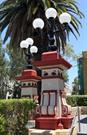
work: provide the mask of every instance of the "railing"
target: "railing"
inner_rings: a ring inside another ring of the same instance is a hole
[[[77,110],[72,122],[72,124],[70,130],[69,135],[73,135],[74,130],[76,126],[76,121],[77,123],[76,119],[78,115],[78,108],[77,106]]]
[[[79,106],[77,108],[76,114],[73,120],[72,125],[69,133],[69,135],[74,135],[73,133],[74,133],[74,129],[77,128],[78,130],[77,133],[75,133],[75,135],[77,134],[77,135],[87,135],[87,124],[86,123],[85,124],[84,123],[81,123],[82,120],[86,117],[84,115],[81,115],[80,107]],[[87,116],[86,116],[87,117]],[[76,127],[77,126],[77,127]]]

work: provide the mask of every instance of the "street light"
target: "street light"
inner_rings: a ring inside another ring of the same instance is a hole
[[[56,27],[56,24],[55,21],[57,17],[58,19],[59,26],[61,23],[61,28],[63,26],[63,29],[64,27],[63,31],[65,31],[65,27],[64,26],[66,26],[71,22],[71,18],[70,14],[66,13],[62,13],[59,17],[58,16],[56,9],[55,9],[51,7],[52,8],[48,8],[45,13],[47,20],[48,30],[47,34],[49,43],[48,48],[48,50],[52,51],[56,51],[57,49],[57,45],[55,43],[55,38],[57,38],[56,36],[59,36],[59,31],[60,33],[61,32],[59,28],[60,27]],[[33,21],[33,25],[34,29],[38,29],[37,28],[41,30],[43,29],[44,25],[44,23],[42,19],[41,18],[37,18]],[[61,100],[60,91],[59,93],[59,99],[60,105],[59,106],[60,110],[59,112],[60,118],[62,113],[61,104]],[[60,40],[60,37],[58,37],[58,41],[59,40]],[[57,33],[58,31],[58,34],[55,33]],[[63,42],[63,41],[59,41],[62,42]],[[61,121],[60,122],[61,124]]]
[[[56,10],[57,9],[55,9],[51,7],[47,9],[45,13],[45,15],[48,21],[47,20],[48,24],[47,24],[49,28],[48,29],[48,35],[47,33],[49,43],[48,48],[48,50],[53,50],[51,51],[57,50],[57,45],[53,45],[55,44],[55,39],[57,38],[58,40],[58,37],[56,37],[56,33],[60,31],[58,30],[60,29],[56,28],[55,19],[58,17],[59,22],[61,25],[64,24],[66,25],[70,23],[71,21],[71,15],[65,12],[61,14],[60,14],[59,18]],[[33,25],[34,29],[41,29],[39,30],[43,29],[44,25],[44,21],[40,18],[36,18],[33,22]]]
[[[37,53],[38,52],[38,48],[35,46],[33,46],[34,41],[33,40],[32,38],[27,38],[27,39],[20,42],[20,46],[23,50],[24,48],[24,52],[26,56],[27,63],[28,63],[27,67],[28,69],[32,69],[32,57],[33,53]]]
[[[61,24],[66,23],[70,23],[71,21],[71,15],[65,12],[66,13],[62,13],[59,17],[59,20]]]
[[[45,13],[47,19],[51,18],[55,18],[54,19],[57,17],[57,13],[56,9],[55,9],[51,7],[52,8],[48,8]]]
[[[38,52],[38,48],[35,46],[31,46],[30,51],[32,54],[35,53],[37,53]]]
[[[40,18],[36,18],[33,22],[33,25],[34,29],[35,29],[40,28],[38,29],[43,29],[44,25],[44,21]]]

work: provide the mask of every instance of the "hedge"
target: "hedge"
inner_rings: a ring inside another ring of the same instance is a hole
[[[29,110],[30,112],[35,108],[35,104],[32,100],[26,99],[10,99],[8,100],[0,100],[0,135],[27,135],[27,129],[25,128],[25,124],[26,125],[29,118]]]
[[[87,95],[74,95],[70,96],[66,96],[68,97],[65,99],[67,99],[67,103],[71,105],[72,106],[87,106]]]
[[[32,100],[26,99],[10,99],[8,100],[0,100],[0,135],[27,135],[27,131],[25,127],[25,125],[26,125],[29,118],[29,112],[32,112],[32,109],[33,111],[36,105]],[[74,96],[68,96],[66,97],[68,104],[70,104],[72,106],[87,106],[87,96],[81,96],[75,95],[77,96],[72,95]]]

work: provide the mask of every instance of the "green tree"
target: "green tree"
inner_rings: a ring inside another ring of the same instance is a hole
[[[3,1],[0,5],[0,30],[2,33],[5,28],[6,28],[6,33],[4,39],[4,43],[6,42],[9,37],[10,37],[10,45],[9,43],[10,48],[9,55],[10,63],[9,67],[10,67],[9,71],[9,75],[12,79],[17,72],[21,72],[18,69],[18,67],[21,67],[20,61],[22,61],[21,56],[19,53],[20,47],[20,42],[28,37],[32,37],[34,39],[34,43],[38,48],[38,54],[35,56],[38,57],[42,52],[47,51],[48,41],[48,21],[45,16],[45,9],[49,8],[50,7],[54,7],[57,11],[59,16],[62,12],[67,12],[71,15],[72,19],[71,23],[66,25],[60,23],[58,17],[55,19],[56,35],[56,44],[59,52],[61,49],[61,47],[63,51],[66,45],[67,37],[69,37],[69,31],[70,33],[71,31],[76,38],[76,31],[79,35],[78,27],[79,29],[79,25],[81,25],[80,20],[79,22],[78,17],[82,18],[83,16],[83,15],[80,11],[77,5],[76,0],[58,0],[60,1],[54,0],[14,0],[3,0]],[[36,17],[41,17],[44,21],[45,22],[45,26],[41,33],[36,30],[32,27],[32,23],[35,18],[38,18]],[[41,39],[41,35],[42,33],[42,37]],[[49,24],[50,26],[50,21]]]
[[[69,44],[67,44],[65,48],[65,52],[64,56],[65,58],[73,61],[77,61],[78,57],[74,50],[73,45]]]
[[[72,90],[72,94],[75,95],[79,94],[79,82],[78,77],[75,77],[73,82],[72,83],[73,85]]]
[[[65,83],[69,81],[69,77],[67,71],[64,71],[63,73],[64,81]]]
[[[9,70],[9,79],[15,81],[16,74],[17,75],[21,73],[21,72],[25,67],[26,63],[24,57],[25,56],[20,55],[22,54],[18,52],[16,53],[12,50],[14,49],[9,47],[11,46],[8,44],[7,43],[6,52],[7,53],[9,60],[9,66],[8,64]]]
[[[60,23],[58,17],[55,20],[55,26],[57,31],[56,34],[56,42],[58,49],[59,52],[60,50],[60,49],[64,50],[64,48],[66,44],[66,40],[69,34],[71,31],[76,38],[76,32],[79,34],[78,28],[81,24],[79,20],[78,21],[78,17],[82,18],[83,15],[78,8],[76,0],[58,0],[60,1],[54,0],[14,0],[4,0],[0,5],[0,29],[2,33],[4,29],[7,28],[6,35],[5,33],[4,43],[10,36],[10,45],[14,50],[19,51],[19,46],[20,42],[28,37],[33,37],[34,41],[35,41],[34,43],[39,49],[37,56],[41,53],[47,50],[48,42],[48,26],[47,22],[48,22],[45,16],[45,9],[47,9],[49,7],[54,7],[57,11],[59,16],[62,12],[67,12],[71,15],[72,19],[71,23],[67,25],[63,24]],[[32,27],[32,23],[35,18],[38,18],[36,17],[41,17],[44,21],[46,25],[45,26],[42,32],[42,35],[43,39],[42,40],[41,36],[38,31],[37,31]],[[44,46],[44,42],[45,40],[45,44]]]
[[[0,98],[3,98],[5,95],[5,93],[7,89],[6,86],[7,88],[8,81],[7,83],[8,70],[7,65],[8,67],[8,62],[5,57],[5,50],[6,49],[2,48],[2,42],[0,39]]]
[[[67,44],[65,48],[65,53],[63,54],[63,58],[64,56],[66,60],[69,61],[70,61],[71,64],[71,61],[75,61],[73,62],[77,61],[78,56],[76,55],[72,45],[68,44]],[[69,78],[67,70],[66,72],[65,70],[63,74],[64,78],[64,81],[67,82],[69,81]]]

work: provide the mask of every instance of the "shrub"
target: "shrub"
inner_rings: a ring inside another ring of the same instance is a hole
[[[0,114],[0,135],[6,135],[5,131],[6,125],[6,121],[3,115]]]
[[[3,135],[5,135],[7,133],[6,135],[19,135],[23,135],[27,134],[27,130],[26,130],[25,126],[27,123],[29,116],[28,117],[29,111],[31,111],[35,108],[35,104],[32,100],[26,99],[11,99],[7,100],[0,100],[0,111],[1,117],[3,114],[3,117],[0,118],[3,118],[3,122],[4,122],[5,119],[6,123],[6,126],[3,125],[3,133],[4,131],[5,129],[5,133],[4,132]],[[0,130],[0,135],[1,135],[1,131]],[[1,123],[3,124],[5,123]]]
[[[0,100],[0,135],[27,135],[27,131],[25,127],[25,125],[26,125],[29,118],[29,114],[32,114],[28,112],[32,112],[36,105],[32,100],[26,99],[10,99],[8,100]],[[78,106],[76,105],[83,106],[87,106],[87,96],[78,96],[72,95],[74,96],[67,96],[67,100],[68,104],[72,105],[73,106]]]
[[[87,106],[87,96],[78,96],[77,101],[77,105],[80,106]]]
[[[87,106],[87,96],[85,95],[73,95],[71,96],[67,96],[66,100],[67,98],[67,103],[71,105],[72,106]]]

